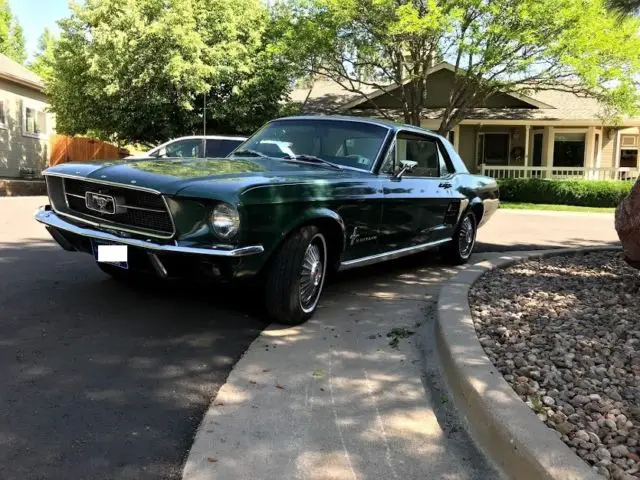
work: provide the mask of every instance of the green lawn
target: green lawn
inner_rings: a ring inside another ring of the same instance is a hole
[[[510,209],[531,210],[562,211],[586,212],[597,213],[614,213],[615,208],[609,207],[588,207],[568,205],[535,204],[533,203],[505,202],[500,202],[500,208]]]

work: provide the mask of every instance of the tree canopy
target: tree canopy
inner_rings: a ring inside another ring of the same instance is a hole
[[[68,134],[89,133],[112,141],[151,144],[177,136],[202,132],[205,92],[206,96],[207,133],[250,133],[277,113],[290,88],[288,71],[270,47],[271,25],[269,13],[259,0],[87,0],[84,5],[72,5],[72,14],[60,22],[60,39],[55,43],[51,76],[46,85],[57,120],[57,131]]]
[[[25,46],[25,40],[23,30],[18,21],[14,17],[12,13],[7,0],[0,0],[0,52],[21,64],[24,63],[27,57]]]
[[[276,8],[278,20],[285,34],[281,46],[298,65],[303,65],[307,73],[332,79],[346,90],[357,94],[375,104],[369,95],[372,88],[384,90],[396,97],[404,122],[419,125],[429,91],[427,71],[442,59],[455,65],[455,81],[450,93],[439,131],[445,133],[455,126],[472,107],[481,105],[486,98],[497,92],[528,94],[543,89],[567,90],[596,97],[608,107],[607,116],[636,111],[637,93],[634,77],[640,67],[640,24],[636,18],[619,19],[608,11],[602,0],[283,0]],[[390,115],[378,108],[381,116]]]
[[[29,63],[29,68],[37,74],[46,82],[50,81],[53,75],[53,68],[55,60],[55,52],[56,38],[48,28],[45,29],[38,41],[38,50],[33,61]]]

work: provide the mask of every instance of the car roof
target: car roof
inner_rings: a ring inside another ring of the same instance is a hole
[[[245,140],[248,138],[244,136],[222,135],[193,135],[189,136],[175,137],[167,142],[171,142],[179,140],[192,139],[216,139],[239,140]]]
[[[438,135],[434,131],[424,128],[388,120],[369,117],[339,115],[298,115],[279,118],[271,121],[277,121],[284,120],[288,121],[295,120],[338,120],[356,122],[380,126],[391,129],[395,131],[402,130],[414,131],[418,133],[425,133],[433,135]]]

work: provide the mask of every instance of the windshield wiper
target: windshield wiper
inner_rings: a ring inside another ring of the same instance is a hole
[[[319,163],[330,167],[335,169],[342,170],[343,168],[342,166],[316,156],[304,154],[292,155],[288,154],[283,157],[284,159],[289,160],[297,160],[311,162]]]
[[[268,156],[256,150],[250,149],[244,149],[233,152],[232,153],[233,156],[238,155],[258,156],[267,158]]]

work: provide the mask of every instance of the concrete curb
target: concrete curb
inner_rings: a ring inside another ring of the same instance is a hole
[[[518,396],[487,357],[477,338],[468,300],[468,293],[473,284],[486,272],[495,268],[502,268],[525,259],[540,258],[565,254],[593,251],[621,250],[610,246],[546,250],[503,256],[491,261],[482,262],[464,269],[443,286],[438,299],[436,329],[436,342],[446,378],[460,413],[469,423],[472,434],[486,452],[510,478],[533,480],[549,479],[560,480],[594,480],[602,478],[571,450],[552,430],[548,428]]]

